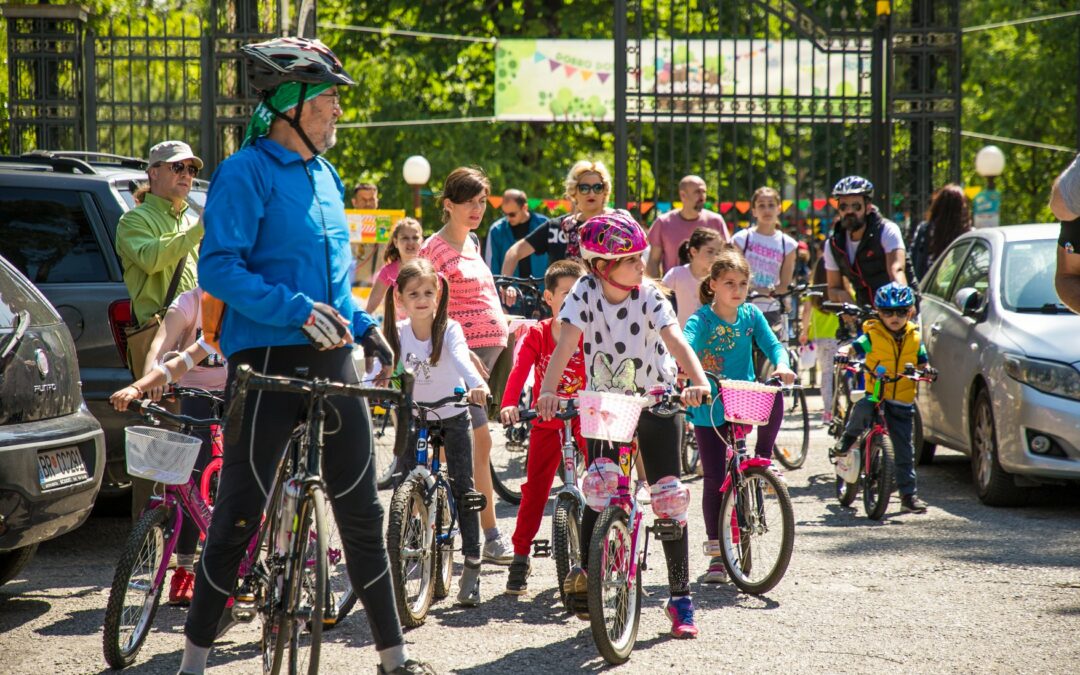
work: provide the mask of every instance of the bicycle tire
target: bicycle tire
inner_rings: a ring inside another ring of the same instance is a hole
[[[515,451],[504,446],[499,448],[493,445],[489,459],[489,465],[494,490],[506,503],[516,506],[521,504],[521,487],[526,480],[528,451]]]
[[[164,563],[165,542],[172,534],[166,532],[165,524],[172,513],[167,508],[155,508],[144,513],[136,523],[125,544],[123,552],[116,566],[106,607],[103,630],[103,648],[105,659],[112,669],[121,669],[133,664],[149,632],[159,606],[164,581],[155,588],[153,582]],[[139,611],[124,612],[129,591],[142,589],[131,597],[139,601],[131,603],[131,607]],[[133,579],[144,574],[147,579],[141,584],[133,583]],[[132,625],[130,636],[125,637],[123,627]]]
[[[804,465],[808,455],[810,440],[810,422],[805,394],[802,389],[794,389],[791,393],[791,403],[785,405],[783,420],[774,447],[773,457],[787,469],[792,470],[799,469]]]
[[[409,628],[420,626],[424,623],[433,598],[434,580],[433,538],[428,523],[428,506],[424,500],[425,484],[420,478],[410,478],[399,486],[392,497],[386,539],[394,591],[399,617],[403,626]],[[419,584],[415,584],[415,592],[410,593],[407,583],[418,575]]]
[[[850,388],[851,379],[849,373],[839,367],[834,370],[834,395],[831,403],[832,419],[829,429],[829,434],[835,438],[840,438],[843,434],[846,424],[848,413],[852,405],[850,394]]]
[[[700,457],[695,434],[692,425],[684,421],[684,427],[682,443],[680,449],[680,462],[683,475],[695,475],[700,461]]]
[[[287,671],[289,675],[317,675],[323,624],[322,619],[327,577],[327,544],[325,514],[325,499],[319,485],[311,485],[297,505],[289,556],[293,564],[287,567],[285,581],[287,610],[281,614],[276,651],[288,650]],[[305,628],[309,631],[305,637]]]
[[[552,541],[556,566],[557,586],[560,599],[566,611],[571,612],[563,586],[563,582],[573,567],[580,564],[580,532],[581,512],[578,500],[568,493],[559,493],[552,521]]]
[[[344,552],[344,545],[332,509],[327,512],[327,585],[324,605],[323,620],[324,630],[332,629],[345,619],[355,605],[357,596],[351,585],[351,581],[348,574]]]
[[[840,504],[845,507],[850,507],[857,497],[859,490],[859,483],[849,483],[837,474],[835,487],[836,491],[836,496]]]
[[[223,462],[222,457],[214,457],[206,466],[201,473],[200,484],[200,493],[203,500],[206,504],[212,508],[217,495]]]
[[[275,540],[281,524],[281,505],[283,489],[280,483],[272,494],[272,500],[266,510],[266,519],[262,525],[267,531],[264,545],[266,550],[261,552],[266,570],[266,579],[257,585],[256,604],[261,624],[260,631],[260,647],[263,675],[276,674],[280,672],[283,650],[278,651],[279,635],[282,624],[284,579],[284,554],[277,552]]]
[[[397,425],[396,416],[389,410],[384,409],[383,413],[372,413],[372,459],[376,473],[376,485],[378,490],[384,490],[393,486],[394,480],[394,472],[397,460],[394,451],[396,441]]]
[[[789,565],[794,543],[794,516],[790,497],[785,484],[767,467],[753,466],[743,471],[743,484],[727,491],[722,500],[720,514],[720,530],[721,556],[732,582],[742,591],[756,595],[768,592],[781,581]],[[774,533],[778,524],[781,531],[778,536]]]
[[[453,577],[454,549],[455,544],[454,537],[450,538],[440,545],[436,540],[435,547],[435,569],[433,595],[434,599],[440,600],[450,595]],[[450,526],[451,516],[447,494],[445,487],[439,487],[436,508],[436,520],[439,524],[438,533],[446,533]]]
[[[639,566],[636,580],[628,577],[634,551],[628,516],[625,510],[617,506],[608,506],[598,518],[590,543],[588,577],[588,605],[591,630],[594,642],[605,661],[614,665],[625,663],[634,649],[640,619],[641,587]],[[605,610],[609,600],[614,604],[613,611]],[[618,575],[623,579],[611,579],[612,575]]]
[[[864,509],[868,518],[875,520],[881,519],[888,507],[893,486],[894,476],[894,457],[892,445],[887,433],[874,434],[870,447],[871,458],[870,463],[870,471],[864,475],[863,498]]]

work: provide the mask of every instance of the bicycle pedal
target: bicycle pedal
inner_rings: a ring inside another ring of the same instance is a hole
[[[483,511],[487,505],[487,500],[484,494],[474,490],[471,490],[463,494],[458,504],[458,508],[461,513],[477,513]]]
[[[552,551],[550,541],[545,539],[540,539],[532,541],[533,549],[532,557],[541,558],[551,557]]]
[[[657,540],[662,541],[677,541],[681,539],[683,535],[683,527],[679,522],[672,519],[661,518],[656,520],[649,529]]]

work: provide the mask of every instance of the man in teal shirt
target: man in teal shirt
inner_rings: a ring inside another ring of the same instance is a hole
[[[140,326],[163,307],[170,282],[178,264],[184,258],[185,264],[176,294],[192,289],[197,285],[198,245],[205,233],[200,215],[186,201],[194,180],[203,166],[202,160],[194,155],[188,144],[178,141],[166,141],[151,147],[148,170],[149,188],[136,208],[124,214],[118,222],[115,245],[123,267],[123,275],[132,303],[132,310],[136,321]]]

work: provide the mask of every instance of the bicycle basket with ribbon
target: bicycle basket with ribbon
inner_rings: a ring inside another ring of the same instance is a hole
[[[641,396],[631,396],[609,392],[583,390],[578,392],[579,416],[581,423],[581,432],[584,437],[616,443],[628,443],[632,441],[642,408],[647,405],[649,399]]]

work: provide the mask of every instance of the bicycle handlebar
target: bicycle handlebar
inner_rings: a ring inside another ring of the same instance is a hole
[[[563,399],[564,403],[559,411],[555,414],[554,418],[562,420],[570,419],[577,416],[579,411],[577,405],[575,397],[570,399]],[[519,421],[529,421],[539,418],[539,413],[533,408],[518,407],[519,417]]]
[[[399,404],[397,435],[395,442],[395,454],[399,456],[407,444],[412,415],[414,376],[407,368],[401,374],[401,390],[381,387],[366,387],[359,385],[334,382],[324,378],[307,379],[292,377],[264,375],[256,372],[247,364],[242,364],[236,368],[234,394],[225,416],[225,425],[226,442],[233,443],[239,440],[248,390],[255,390],[301,394],[320,397],[345,396],[356,398],[374,398],[394,401]]]
[[[164,418],[177,424],[184,427],[195,428],[209,428],[214,425],[221,425],[221,420],[217,418],[211,418],[201,419],[171,412],[147,399],[132,400],[132,404],[139,406],[142,410],[138,413],[144,417],[150,419],[154,416]]]
[[[849,366],[853,371],[860,369],[871,375],[884,384],[890,384],[904,379],[908,379],[918,382],[933,382],[937,380],[938,374],[937,370],[929,366],[925,366],[922,370],[918,370],[911,364],[906,364],[905,370],[893,376],[885,374],[880,374],[869,368],[863,360],[852,359],[843,355],[839,354],[834,357],[834,362]]]
[[[821,306],[822,310],[839,314],[842,314],[859,318],[866,319],[874,317],[876,313],[873,309],[867,306],[860,306],[852,303],[822,302]]]

